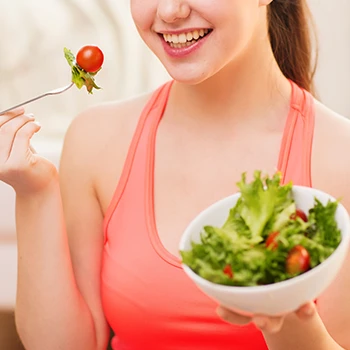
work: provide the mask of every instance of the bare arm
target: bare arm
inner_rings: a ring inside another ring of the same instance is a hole
[[[327,350],[350,349],[350,300],[349,296],[350,284],[350,248],[343,266],[335,280],[317,300],[317,314],[311,319],[304,322],[293,315],[287,319],[280,333],[276,336],[267,335],[268,343],[271,349],[292,349]],[[343,117],[337,115],[317,102],[317,113],[315,127],[315,133],[313,149],[313,159],[312,170],[313,186],[329,193],[336,198],[342,198],[341,202],[350,213],[350,164],[344,156],[344,150],[350,149],[350,122]]]
[[[18,244],[18,286],[16,312],[16,323],[20,337],[25,347],[31,350],[61,349],[68,350],[101,350],[106,349],[108,340],[108,328],[104,318],[100,300],[99,287],[100,266],[102,247],[102,214],[93,190],[88,159],[85,155],[91,156],[89,135],[85,133],[83,117],[79,117],[74,121],[67,134],[61,164],[61,187],[57,176],[53,176],[48,185],[35,191],[17,191],[16,202],[16,213]],[[37,169],[41,163],[44,169],[45,160],[41,161],[32,168]]]
[[[252,320],[262,330],[269,350],[293,350],[297,349],[318,350],[350,350],[350,300],[349,296],[350,284],[350,246],[349,252],[341,269],[336,278],[317,300],[317,307],[312,303],[285,317],[265,317],[260,315],[250,319],[219,308],[219,315],[227,321],[236,324],[246,324]],[[342,198],[341,202],[350,213],[350,164],[344,156],[350,147],[350,122],[331,111],[318,103],[313,151],[312,178],[314,187],[329,193],[336,198]],[[307,311],[311,311],[310,315]]]
[[[18,288],[16,310],[16,322],[19,334],[26,348],[35,350],[48,349],[105,349],[105,337],[97,338],[94,319],[88,305],[79,290],[73,272],[65,229],[59,188],[58,183],[48,191],[30,199],[17,197],[18,270]]]

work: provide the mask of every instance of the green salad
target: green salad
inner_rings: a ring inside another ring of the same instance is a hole
[[[80,90],[84,85],[88,92],[92,94],[93,89],[101,89],[95,82],[95,76],[101,68],[101,66],[97,66],[97,69],[94,71],[89,71],[83,68],[84,64],[80,63],[79,54],[85,50],[90,47],[84,47],[78,52],[77,59],[70,49],[64,48],[64,55],[67,61],[71,68],[72,76],[72,81]],[[99,63],[102,65],[103,59],[102,56]],[[85,61],[80,60],[86,64]],[[91,55],[92,59],[94,57]]]
[[[271,177],[262,177],[261,171],[255,171],[253,182],[247,183],[245,173],[238,185],[241,195],[237,203],[230,211],[227,219],[222,227],[205,226],[201,234],[200,243],[192,242],[192,249],[188,251],[181,251],[182,261],[200,276],[214,283],[235,286],[251,286],[271,284],[291,278],[317,266],[330,256],[340,243],[341,239],[341,234],[335,219],[335,213],[338,205],[338,201],[329,201],[325,206],[315,197],[314,202],[314,207],[306,213],[296,207],[292,191],[292,183],[281,185],[281,175],[278,173]]]

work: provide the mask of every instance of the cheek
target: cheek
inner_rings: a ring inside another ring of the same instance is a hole
[[[131,0],[130,3],[131,14],[134,22],[139,32],[142,32],[148,30],[152,27],[156,12],[156,2],[153,0]]]
[[[258,24],[258,13],[259,15],[258,7],[250,9],[249,10],[248,6],[238,11],[232,12],[232,15],[225,19],[225,28],[226,28],[224,36],[225,38],[225,44],[228,46],[233,46],[238,45],[239,47],[244,46],[249,43],[251,39],[255,32],[256,28]]]

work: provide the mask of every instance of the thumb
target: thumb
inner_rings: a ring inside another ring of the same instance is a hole
[[[37,152],[34,147],[30,144],[29,147],[30,151],[34,154],[37,154]]]
[[[307,319],[313,316],[317,313],[316,306],[314,302],[310,302],[300,307],[296,312],[297,316],[302,319]]]

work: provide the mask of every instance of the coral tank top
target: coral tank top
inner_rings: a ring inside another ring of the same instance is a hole
[[[117,350],[196,350],[267,350],[262,333],[252,324],[244,326],[235,326],[222,321],[216,314],[216,303],[200,291],[182,270],[180,260],[165,249],[157,234],[154,211],[153,184],[156,131],[164,111],[172,84],[168,82],[155,91],[142,113],[129,150],[122,174],[104,220],[104,244],[101,283],[102,302],[106,318],[115,335],[112,341],[112,349]],[[312,143],[314,127],[314,100],[310,94],[292,82],[291,102],[283,136],[277,168],[283,173],[285,183],[292,180],[294,184],[311,186],[311,173],[310,168]]]

